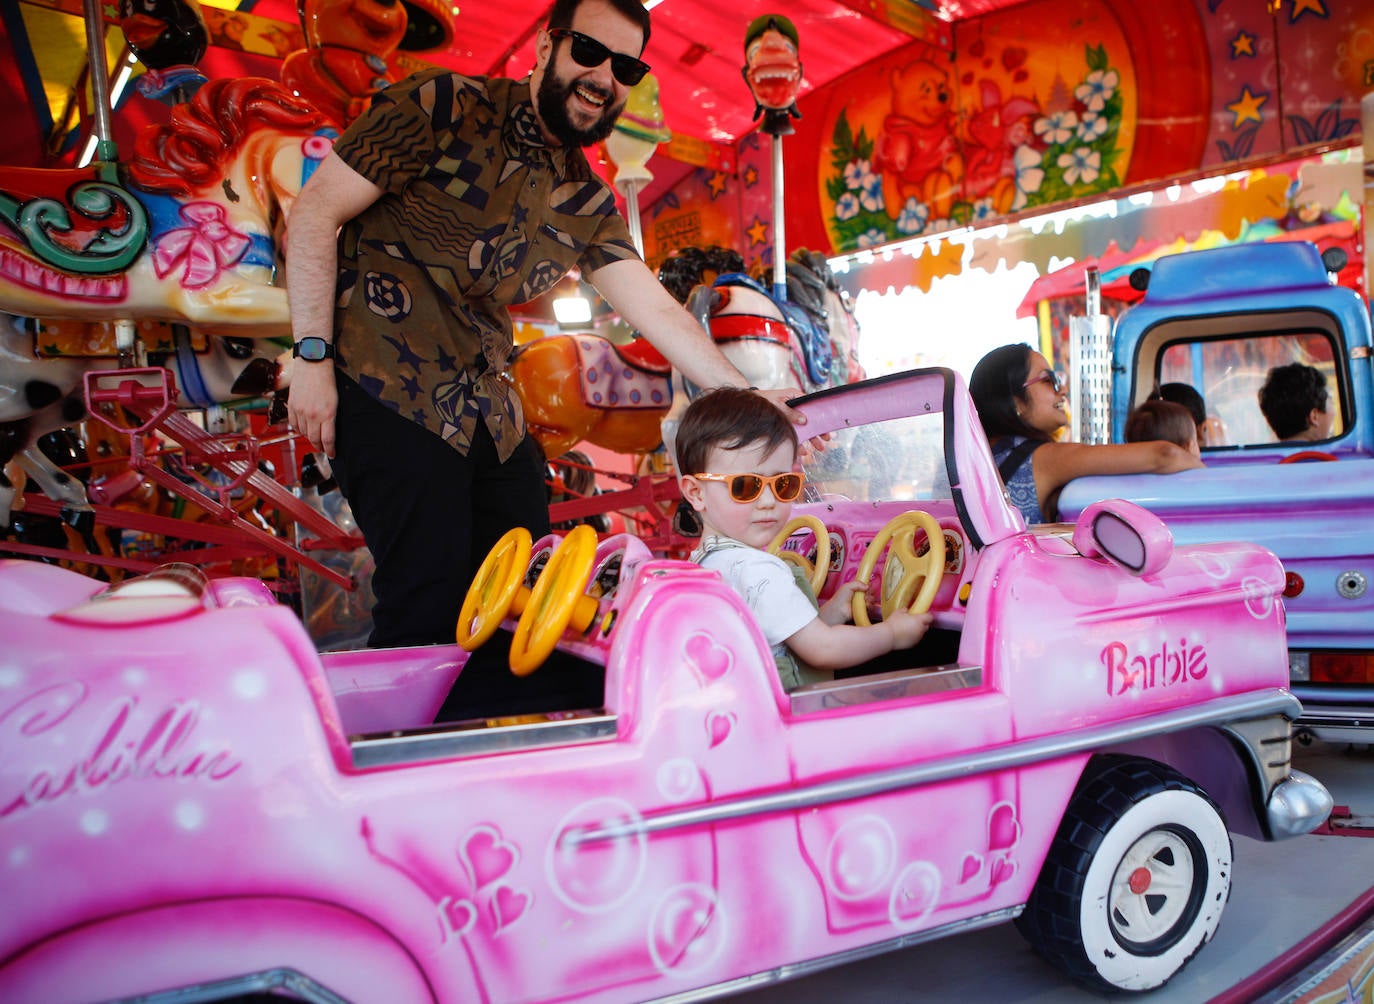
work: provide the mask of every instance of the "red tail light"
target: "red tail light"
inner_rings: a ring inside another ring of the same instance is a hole
[[[1310,656],[1310,681],[1315,682],[1341,684],[1374,684],[1374,655],[1355,652],[1313,652]]]

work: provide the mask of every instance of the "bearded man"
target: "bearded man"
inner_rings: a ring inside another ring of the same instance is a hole
[[[466,77],[441,69],[427,69],[378,93],[371,107],[349,126],[301,193],[290,215],[287,240],[288,289],[295,342],[288,410],[291,426],[327,455],[375,561],[372,647],[452,642],[462,598],[487,551],[510,527],[525,526],[536,539],[549,530],[543,456],[527,430],[519,398],[506,372],[514,343],[507,305],[536,299],[576,266],[620,315],[700,387],[746,386],[747,380],[723,357],[698,323],[665,291],[637,254],[609,187],[591,171],[581,148],[604,139],[648,65],[641,60],[651,25],[640,0],[557,0],[537,38],[536,66],[526,79]],[[795,419],[781,392],[764,392]],[[532,709],[519,699],[496,710]],[[474,686],[469,662],[459,687]],[[451,702],[449,717],[469,710]]]

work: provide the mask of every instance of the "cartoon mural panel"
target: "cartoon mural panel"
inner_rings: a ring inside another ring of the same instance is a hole
[[[1360,95],[1370,87],[1369,67],[1374,59],[1374,10],[1348,0],[1297,0],[1271,11],[1265,0],[1162,0],[1143,9],[1122,0],[1045,0],[956,24],[954,54],[917,41],[806,97],[787,163],[788,237],[846,252],[961,226],[977,225],[1037,207],[1094,198],[1121,189],[1351,139],[1358,127]]]

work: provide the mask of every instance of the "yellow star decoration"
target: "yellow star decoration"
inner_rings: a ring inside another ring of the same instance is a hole
[[[948,241],[941,241],[938,246],[927,245],[919,256],[914,258],[912,263],[911,284],[923,292],[929,292],[934,279],[962,274],[965,247]]]
[[[1320,17],[1327,18],[1329,14],[1325,7],[1324,0],[1294,0],[1292,11],[1289,18],[1290,23],[1294,22],[1304,13],[1311,12]]]
[[[746,187],[752,187],[758,183],[759,177],[758,171],[756,167],[751,164],[744,172],[742,179]]]
[[[1254,46],[1255,36],[1242,31],[1231,42],[1232,58],[1238,58],[1242,56],[1255,56]]]
[[[728,178],[725,173],[717,171],[712,173],[707,182],[707,184],[713,200],[724,192],[728,182]]]
[[[756,216],[753,222],[746,232],[750,242],[750,248],[760,246],[766,243],[769,237],[770,229],[768,223]]]
[[[1242,97],[1235,102],[1224,106],[1234,114],[1233,128],[1239,128],[1242,123],[1252,120],[1257,123],[1261,122],[1260,107],[1268,100],[1269,94],[1253,95],[1247,85],[1243,87]]]

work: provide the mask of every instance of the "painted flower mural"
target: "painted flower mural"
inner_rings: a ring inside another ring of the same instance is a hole
[[[1124,104],[1120,73],[1110,65],[1105,45],[1085,46],[1083,75],[1076,85],[1056,87],[1047,97],[1003,91],[1008,82],[987,78],[965,83],[956,114],[947,98],[923,109],[901,93],[908,80],[916,79],[926,91],[948,85],[919,60],[892,73],[893,103],[879,124],[850,119],[847,108],[839,112],[832,130],[828,171],[821,179],[828,212],[827,226],[837,251],[849,251],[965,225],[986,223],[1009,213],[1109,191],[1121,184],[1117,161],[1123,155],[1118,143]]]

